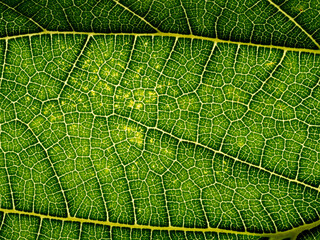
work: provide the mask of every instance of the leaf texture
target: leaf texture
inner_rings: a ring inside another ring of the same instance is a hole
[[[302,1],[217,1],[188,0],[166,1],[7,1],[0,2],[0,239],[262,239],[319,239],[320,131],[320,35],[319,4],[316,0]]]

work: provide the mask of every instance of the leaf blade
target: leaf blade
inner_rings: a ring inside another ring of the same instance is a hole
[[[111,226],[113,238],[138,235],[153,236],[143,230],[128,230],[147,228],[152,231],[162,230],[174,238],[209,237],[202,232],[222,232],[221,238],[227,238],[229,233],[232,238],[269,237],[295,237],[302,231],[319,225],[319,165],[318,161],[319,137],[318,106],[319,56],[316,50],[272,46],[268,48],[258,44],[233,42],[199,36],[169,33],[135,34],[99,34],[87,32],[72,33],[55,31],[46,32],[7,36],[1,41],[1,103],[0,107],[1,147],[0,169],[5,177],[1,178],[1,208],[6,217],[2,219],[1,235],[12,236],[7,227],[13,225],[22,230],[28,221],[38,228],[28,232],[38,236],[43,232],[44,217],[60,224],[72,220],[76,238],[85,238],[86,223]],[[190,16],[190,6],[180,3],[184,16]],[[187,24],[192,32],[192,16]]]

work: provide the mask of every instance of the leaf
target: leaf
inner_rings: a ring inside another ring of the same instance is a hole
[[[235,0],[225,1],[212,0],[132,1],[90,0],[86,1],[1,0],[0,8],[0,239],[247,239],[320,239],[319,219],[320,149],[320,10],[317,0],[291,1],[270,0],[250,1]]]

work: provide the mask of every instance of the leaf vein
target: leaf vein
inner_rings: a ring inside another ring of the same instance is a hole
[[[129,117],[129,118],[119,114],[113,114],[116,116],[129,120],[146,128],[149,130],[150,129],[156,130],[165,134],[166,134],[180,142],[184,142],[193,144],[202,147],[215,153],[221,154],[221,155],[235,160],[236,161],[240,162],[240,163],[248,165],[249,167],[253,167],[266,172],[279,178],[287,180],[287,181],[296,183],[304,186],[305,187],[312,189],[320,193],[320,189],[311,185],[298,181],[299,180],[288,178],[290,177],[283,176],[279,174],[267,169],[245,161],[233,156],[223,152],[221,150],[217,150],[198,142],[193,141],[184,139],[182,139],[168,132],[157,127],[151,127],[144,124]]]
[[[271,0],[267,0],[268,2],[276,8],[277,8],[277,10],[287,17],[290,21],[294,23],[301,31],[307,35],[310,40],[312,40],[312,42],[316,45],[319,50],[320,48],[320,44],[303,28],[302,27],[297,21],[284,11],[281,8],[281,7],[276,4]]]

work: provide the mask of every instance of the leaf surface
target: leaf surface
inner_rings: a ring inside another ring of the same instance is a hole
[[[320,31],[319,3],[315,0],[305,1],[191,1],[17,1],[7,0],[0,3],[0,239],[182,239],[319,239],[320,129]]]

